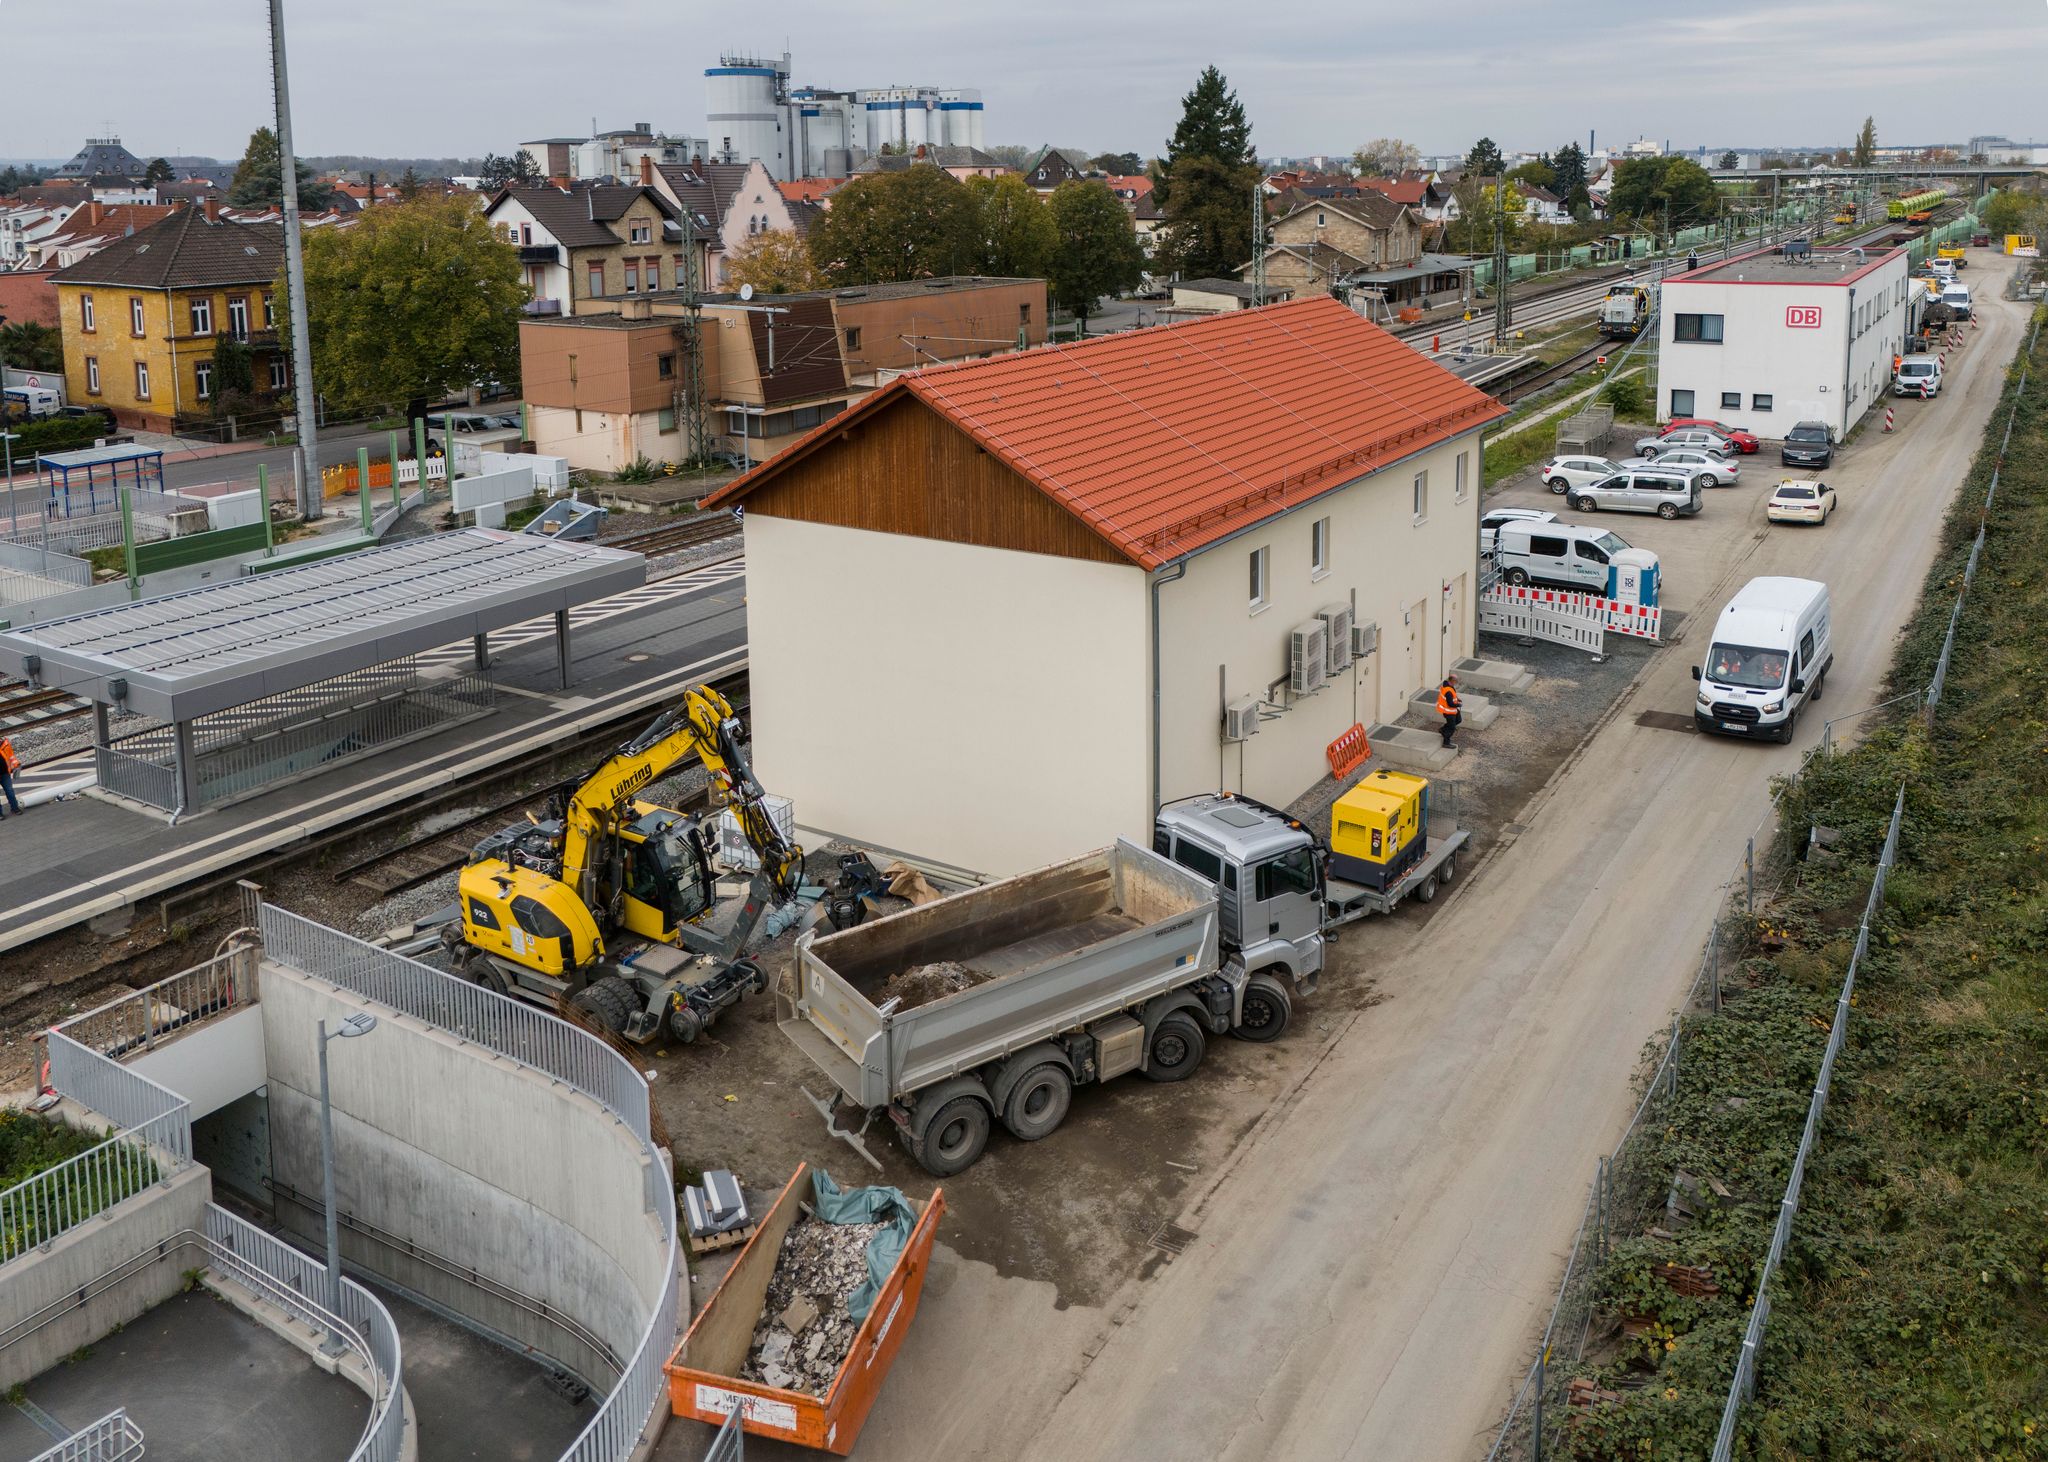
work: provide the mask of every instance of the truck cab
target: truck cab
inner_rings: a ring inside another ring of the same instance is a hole
[[[1210,881],[1218,889],[1222,948],[1254,975],[1264,969],[1283,973],[1301,993],[1312,993],[1324,963],[1324,914],[1323,859],[1317,841],[1299,821],[1251,799],[1226,793],[1201,795],[1168,804],[1156,814],[1153,850]]]

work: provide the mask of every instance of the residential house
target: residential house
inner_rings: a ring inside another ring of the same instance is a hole
[[[745,165],[745,175],[740,185],[727,199],[716,251],[712,258],[714,275],[703,283],[706,288],[715,289],[723,287],[726,261],[752,239],[767,233],[783,232],[802,237],[823,210],[814,203],[789,198],[763,163],[756,159]]]
[[[677,209],[679,221],[687,233],[695,257],[698,288],[706,288],[722,274],[723,233],[724,219],[733,198],[746,183],[751,163],[707,163],[695,159],[688,164],[655,165],[651,170],[652,182]]]
[[[1298,201],[1269,226],[1265,274],[1267,282],[1290,289],[1294,295],[1328,294],[1334,284],[1358,272],[1403,268],[1414,265],[1422,255],[1422,224],[1415,212],[1368,189],[1350,197],[1304,198],[1298,189],[1284,197]]]
[[[169,205],[106,205],[95,201],[72,211],[61,227],[41,239],[36,262],[45,267],[66,268],[119,240],[170,217],[177,209]]]
[[[1136,200],[1133,216],[1134,231],[1148,259],[1156,256],[1159,244],[1159,237],[1166,226],[1166,218],[1154,194],[1148,190]]]
[[[1190,280],[1177,281],[1173,284],[1170,304],[1157,312],[1163,317],[1184,317],[1214,314],[1253,308],[1255,304],[1280,303],[1292,297],[1289,290],[1282,288],[1267,288],[1263,300],[1254,300],[1259,291],[1253,284],[1243,281],[1207,277]]]
[[[52,282],[54,268],[0,269],[0,321],[10,324],[36,324],[54,328],[59,326],[60,320],[56,290]]]
[[[57,179],[83,181],[99,177],[138,179],[147,171],[147,164],[123,146],[118,136],[99,139],[89,139],[77,154],[57,168],[52,176]]]
[[[260,394],[290,389],[288,360],[278,341],[273,287],[283,268],[283,239],[278,226],[237,224],[210,208],[179,210],[161,221],[114,240],[52,277],[58,295],[68,399],[75,404],[92,402],[108,406],[123,426],[169,432],[180,419],[210,413],[223,384],[216,356],[224,340],[248,347],[253,390]]]
[[[961,181],[974,176],[995,177],[1015,171],[995,157],[976,147],[960,145],[936,145],[918,144],[911,153],[872,154],[863,159],[851,172],[856,177],[878,173],[899,172],[917,164],[931,164]]]
[[[1513,190],[1524,199],[1524,222],[1555,226],[1572,224],[1573,220],[1563,198],[1548,189],[1528,183],[1512,183]]]
[[[1334,301],[1319,297],[916,373],[893,382],[707,500],[745,509],[754,761],[764,783],[791,798],[801,827],[991,875],[1016,873],[1122,837],[1147,843],[1159,803],[1221,787],[1284,806],[1327,774],[1326,745],[1355,723],[1391,722],[1474,646],[1481,433],[1505,408]],[[920,714],[891,720],[884,757],[869,733],[876,672],[871,656],[821,652],[821,627],[846,623],[849,605],[911,650]],[[1047,725],[1085,723],[1086,755],[1043,755]],[[1332,391],[1333,380],[1371,381],[1372,390]],[[1000,817],[961,817],[961,808],[1001,808]]]
[[[804,178],[788,181],[777,181],[776,186],[788,201],[815,204],[821,207],[829,207],[829,195],[848,181],[842,178]]]
[[[1072,151],[1048,147],[1024,169],[1023,175],[1029,188],[1042,195],[1050,195],[1062,183],[1087,178],[1091,172],[1086,160]]]
[[[679,209],[653,185],[583,184],[572,187],[545,184],[502,188],[485,207],[485,216],[518,251],[523,276],[533,296],[526,309],[531,314],[575,314],[589,301],[642,294],[674,286],[685,266]]]
[[[1141,175],[1110,175],[1103,179],[1104,183],[1135,217],[1140,201],[1152,195],[1154,182],[1149,176]]]
[[[66,221],[80,205],[76,203],[56,204],[10,201],[0,205],[0,271],[40,267],[42,242],[61,230]]]

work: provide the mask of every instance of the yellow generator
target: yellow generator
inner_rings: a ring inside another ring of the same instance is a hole
[[[1392,770],[1379,770],[1339,798],[1333,807],[1330,870],[1334,877],[1377,891],[1385,891],[1422,858],[1426,848],[1428,779]]]

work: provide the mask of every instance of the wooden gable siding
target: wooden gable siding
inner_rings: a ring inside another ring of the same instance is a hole
[[[1116,564],[1129,564],[1131,560],[907,392],[868,419],[848,424],[746,496],[745,512],[859,529]]]

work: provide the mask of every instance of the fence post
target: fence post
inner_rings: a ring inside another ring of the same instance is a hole
[[[418,468],[417,487],[423,498],[428,486],[426,468],[426,426],[424,417],[414,417],[413,424],[415,459]]]
[[[121,510],[125,568],[132,601],[139,596],[139,590],[132,494],[132,489],[122,485],[117,490]]]
[[[1718,939],[1718,921],[1710,932],[1708,950],[1710,994],[1712,1011],[1717,1014],[1721,1011],[1721,994],[1719,982]]]
[[[1543,1413],[1543,1396],[1546,1380],[1546,1356],[1540,1353],[1536,1364],[1535,1383],[1532,1395],[1532,1407],[1531,1452],[1532,1462],[1540,1462],[1542,1455]]]
[[[390,473],[390,484],[393,496],[392,505],[395,510],[402,508],[402,491],[397,472],[399,457],[399,433],[394,430],[388,433],[388,462]]]
[[[1603,1156],[1597,1160],[1595,1209],[1596,1213],[1595,1240],[1595,1262],[1604,1262],[1607,1244],[1607,1229],[1609,1217],[1609,1157]]]
[[[1682,1016],[1674,1016],[1670,1042],[1671,1057],[1667,1093],[1667,1098],[1675,1098],[1678,1088],[1682,1048],[1681,1044]]]
[[[373,506],[371,494],[369,454],[367,447],[359,447],[357,453],[358,487],[360,514],[362,530],[367,535],[373,531]]]
[[[1754,861],[1755,843],[1753,834],[1747,841],[1745,856],[1745,911],[1750,914],[1754,914],[1755,884],[1755,865]]]

